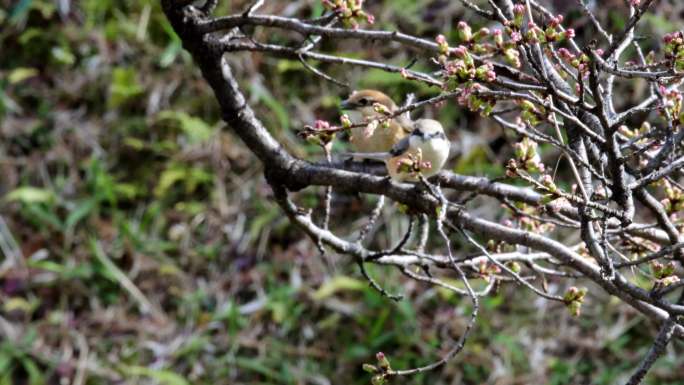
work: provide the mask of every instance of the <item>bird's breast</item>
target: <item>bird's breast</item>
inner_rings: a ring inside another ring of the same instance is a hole
[[[407,135],[401,126],[395,122],[390,122],[389,127],[376,121],[365,126],[352,128],[351,133],[351,142],[358,152],[387,152],[391,150],[394,145]]]
[[[354,124],[358,124],[363,123],[365,119],[361,112],[355,110],[351,110],[349,111],[345,111],[345,113],[349,118],[353,125]]]

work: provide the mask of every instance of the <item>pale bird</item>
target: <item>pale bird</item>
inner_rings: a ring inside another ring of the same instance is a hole
[[[353,125],[369,122],[365,126],[351,128],[350,141],[354,150],[361,153],[390,151],[395,144],[408,135],[410,131],[411,121],[403,114],[392,118],[387,125],[379,123],[378,119],[385,117],[387,113],[395,113],[398,108],[392,99],[382,92],[375,90],[360,90],[352,93],[349,97],[341,103],[340,108],[347,113]]]
[[[423,167],[420,167],[420,173],[423,177],[428,178],[438,173],[447,161],[450,149],[450,142],[446,136],[440,122],[430,119],[419,119],[412,123],[412,130],[409,136],[405,137],[398,142],[387,152],[365,153],[361,152],[348,154],[355,157],[385,161],[388,173],[393,180],[400,182],[410,181],[414,182],[418,180],[418,174],[401,170],[401,165],[409,160],[409,155],[418,160]]]

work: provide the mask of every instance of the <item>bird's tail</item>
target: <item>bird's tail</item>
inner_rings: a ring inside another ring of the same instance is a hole
[[[392,155],[386,152],[365,153],[361,152],[353,152],[349,153],[344,153],[341,155],[355,158],[370,159],[384,161],[391,158],[393,156]]]

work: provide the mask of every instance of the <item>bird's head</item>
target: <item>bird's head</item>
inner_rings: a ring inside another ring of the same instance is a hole
[[[442,124],[440,122],[432,119],[419,119],[413,122],[413,129],[411,133],[411,137],[418,137],[423,141],[435,138],[447,140]]]
[[[393,100],[385,94],[376,90],[358,90],[360,91],[355,91],[345,100],[340,105],[341,109],[349,113],[350,117],[353,121],[360,120],[382,116],[383,112],[378,112],[376,105],[378,104],[391,113],[395,111],[397,107]]]

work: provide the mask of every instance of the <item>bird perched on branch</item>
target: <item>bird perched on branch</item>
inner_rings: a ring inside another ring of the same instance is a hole
[[[399,141],[388,152],[366,153],[350,153],[351,156],[384,161],[391,179],[399,182],[410,181],[417,181],[419,174],[426,178],[437,174],[442,168],[448,159],[450,147],[450,143],[444,132],[443,127],[440,122],[430,119],[419,119],[412,123],[412,130],[410,134]]]
[[[392,99],[382,92],[375,90],[362,90],[354,92],[340,104],[341,109],[347,113],[353,125],[369,122],[366,126],[352,127],[350,141],[355,151],[364,153],[373,152],[389,152],[395,144],[408,135],[411,130],[411,121],[406,115],[399,115],[383,122],[379,121],[395,113],[398,108]]]

